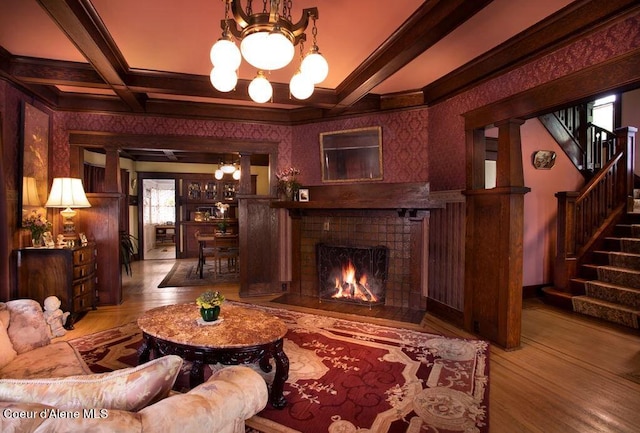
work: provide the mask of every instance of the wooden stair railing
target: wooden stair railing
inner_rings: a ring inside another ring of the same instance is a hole
[[[559,145],[567,156],[588,181],[613,157],[615,151],[615,134],[604,129],[590,122],[591,116],[587,115],[592,111],[594,103],[590,102],[566,108],[539,116],[539,120]]]
[[[571,293],[570,281],[577,276],[578,268],[584,258],[626,212],[627,204],[633,190],[633,170],[635,135],[636,128],[628,127],[616,130],[615,145],[615,152],[598,173],[578,192],[558,192],[557,237],[557,248],[554,275],[554,287],[560,291]]]

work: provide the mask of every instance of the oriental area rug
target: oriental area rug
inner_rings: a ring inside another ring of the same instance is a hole
[[[269,405],[261,412],[247,421],[247,433],[412,433],[489,432],[489,345],[487,341],[450,338],[421,332],[249,304],[233,303],[267,312],[280,318],[289,326],[283,346],[290,362],[289,376],[284,389],[288,405],[279,411]],[[93,372],[102,372],[137,365],[137,349],[141,342],[141,332],[134,323],[69,341],[79,350]],[[175,388],[184,392],[188,383],[189,364],[185,363]],[[251,366],[269,382],[273,373],[262,373],[258,366]],[[206,368],[205,377],[223,366],[213,365]]]
[[[239,274],[234,272],[227,272],[226,266],[226,262],[222,264],[222,273],[215,273],[214,263],[213,259],[209,259],[205,264],[203,272],[203,278],[201,278],[197,269],[197,259],[195,260],[178,260],[159,285],[158,288],[169,287],[209,286],[218,283],[238,282],[239,278]]]

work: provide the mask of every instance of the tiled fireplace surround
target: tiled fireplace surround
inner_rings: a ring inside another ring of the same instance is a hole
[[[411,249],[413,232],[412,227],[420,222],[406,217],[399,217],[395,211],[336,211],[330,212],[313,212],[317,215],[302,216],[300,244],[300,267],[301,271],[300,294],[306,296],[318,296],[318,275],[316,267],[316,243],[323,243],[335,245],[366,247],[382,245],[388,247],[388,277],[386,285],[386,305],[406,308],[425,309],[425,301],[422,297],[419,282],[412,280],[412,270],[419,265],[411,253]],[[329,230],[324,230],[328,226]]]
[[[429,223],[430,209],[443,207],[429,199],[428,184],[384,184],[377,187],[337,186],[310,188],[311,201],[303,203],[298,202],[278,203],[277,207],[287,208],[292,219],[292,272],[291,293],[318,298],[319,279],[316,267],[316,245],[320,243],[349,246],[366,247],[382,245],[388,247],[388,276],[386,287],[385,305],[426,311],[426,299]]]

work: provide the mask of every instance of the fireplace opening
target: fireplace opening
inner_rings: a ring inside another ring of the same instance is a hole
[[[332,245],[318,243],[316,247],[317,268],[319,279],[319,300],[354,303],[369,306],[385,304],[385,295],[388,267],[388,248],[384,246],[365,247]]]

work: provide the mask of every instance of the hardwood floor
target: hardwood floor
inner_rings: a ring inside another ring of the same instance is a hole
[[[525,302],[522,327],[522,347],[508,352],[492,345],[490,363],[490,426],[493,433],[517,433],[522,432],[551,433],[588,433],[593,432],[628,433],[640,431],[640,336],[637,332],[562,311],[535,300]],[[63,339],[70,339],[134,321],[143,311],[158,306],[181,302],[192,302],[203,288],[156,288],[174,264],[173,260],[147,260],[133,263],[133,276],[123,276],[124,301],[121,305],[101,307],[88,313]],[[307,307],[272,304],[277,307],[337,316],[461,337],[474,337],[464,331],[436,318],[426,315],[420,324],[393,321],[376,317],[359,317],[341,312],[313,310]],[[218,287],[228,299],[269,305],[273,297],[239,298],[237,284],[228,284]]]

